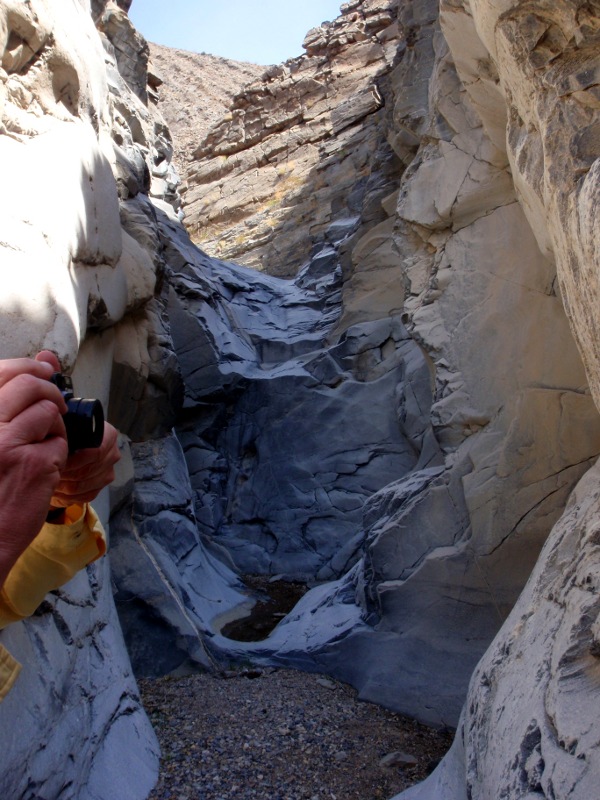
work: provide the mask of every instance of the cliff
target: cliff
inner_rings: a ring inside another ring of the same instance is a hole
[[[145,798],[157,772],[157,747],[132,677],[251,661],[329,673],[356,685],[361,696],[435,724],[459,725],[454,747],[431,778],[403,796],[425,798],[593,797],[600,769],[594,726],[597,715],[597,458],[600,448],[596,297],[598,174],[598,8],[593,2],[537,2],[352,0],[333,23],[308,33],[305,56],[269,70],[233,100],[230,112],[208,132],[189,166],[184,204],[192,234],[213,256],[197,248],[183,227],[179,178],[172,166],[172,137],[155,104],[161,89],[145,43],[127,19],[127,2],[59,3],[0,0],[2,44],[1,146],[6,177],[0,246],[9,281],[2,298],[2,356],[56,349],[79,390],[102,399],[123,435],[122,475],[98,508],[110,522],[110,579],[106,559],[48,598],[33,619],[2,632],[2,640],[26,666],[17,686],[1,707],[2,797]],[[237,642],[223,635],[223,624],[246,613],[256,599],[242,580],[248,573],[302,581],[310,590],[263,642]],[[215,259],[214,255],[243,260],[246,267]]]
[[[261,79],[238,92],[227,115],[196,145],[185,174],[186,225],[192,239],[210,255],[282,276],[294,276],[316,246],[325,242],[332,228],[359,236],[365,227],[386,218],[380,201],[394,192],[400,164],[384,135],[384,87],[398,50],[399,34],[392,3],[380,0],[366,3],[345,3],[341,17],[308,33],[304,43],[307,55],[267,69]]]
[[[119,214],[119,194],[149,186],[151,171],[166,170],[170,147],[165,129],[140,100],[146,92],[144,57],[147,47],[115,4],[93,10],[107,28],[123,35],[117,51],[95,28],[88,3],[64,3],[40,0],[30,4],[9,1],[0,3],[0,100],[3,183],[0,245],[4,278],[2,297],[2,357],[33,355],[42,347],[58,352],[65,370],[72,370],[76,388],[108,404],[113,358],[119,349],[118,338],[153,298],[162,268],[123,228]],[[142,708],[114,606],[107,558],[83,571],[61,591],[51,593],[32,619],[2,632],[3,642],[24,667],[16,685],[0,709],[1,768],[0,795],[6,798],[146,796],[157,776],[158,749],[154,734]],[[96,507],[105,521],[109,518],[109,496],[100,499]],[[124,182],[126,164],[129,169],[127,191]]]

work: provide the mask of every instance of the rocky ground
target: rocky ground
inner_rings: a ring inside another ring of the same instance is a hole
[[[144,704],[157,733],[162,751],[161,773],[158,785],[148,800],[343,800],[373,800],[388,798],[425,777],[449,748],[452,736],[449,731],[438,732],[375,705],[359,701],[353,689],[329,678],[294,671],[244,669],[217,676],[197,674],[180,678],[143,679],[139,682]]]

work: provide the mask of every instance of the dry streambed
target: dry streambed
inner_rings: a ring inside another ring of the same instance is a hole
[[[355,690],[330,678],[287,670],[248,670],[231,671],[224,676],[197,674],[180,678],[143,679],[139,682],[144,703],[163,749],[159,783],[148,800],[343,800],[375,800],[391,796],[425,777],[450,746],[452,733],[436,731],[374,705],[357,700]]]

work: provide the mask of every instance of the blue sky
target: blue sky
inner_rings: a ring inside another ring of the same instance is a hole
[[[204,52],[237,60],[267,65],[280,62],[303,53],[302,42],[308,30],[338,16],[342,0],[169,0],[133,0],[129,15],[134,25],[149,41],[194,52]]]

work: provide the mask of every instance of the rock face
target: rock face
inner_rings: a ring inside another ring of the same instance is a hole
[[[309,257],[313,246],[325,243],[333,227],[360,236],[365,228],[387,217],[379,201],[393,193],[400,163],[387,143],[381,123],[385,114],[382,94],[399,42],[393,0],[346,3],[339,19],[309,32],[304,43],[307,55],[267,69],[261,79],[236,95],[230,111],[195,149],[193,162],[186,171],[186,225],[192,237],[208,254],[281,276],[293,276]]]
[[[144,156],[160,170],[168,142],[161,137],[165,127],[137,98],[146,91],[146,74],[136,88],[143,42],[116,5],[94,3],[94,14],[106,31],[120,31],[118,49],[94,27],[88,3],[64,3],[40,0],[29,3],[0,1],[0,146],[4,173],[0,244],[3,274],[1,357],[32,355],[43,347],[56,350],[66,370],[74,369],[74,386],[108,404],[112,367],[120,336],[144,315],[140,311],[153,297],[160,267],[122,227],[119,214],[119,189],[124,197],[126,168],[129,193],[150,185],[150,169]],[[141,705],[113,602],[108,560],[103,558],[59,591],[50,595],[31,620],[2,631],[2,641],[25,666],[13,690],[0,708],[0,795],[5,798],[70,798],[100,800],[110,797],[145,798],[157,777],[158,745]],[[128,51],[136,68],[125,72],[135,94],[118,71],[118,63]],[[106,522],[109,509],[107,496],[98,500],[97,509]]]
[[[456,58],[458,70],[490,138],[506,149],[518,197],[542,251],[556,259],[561,291],[588,373],[591,387],[598,404],[598,350],[592,297],[596,284],[596,268],[599,258],[597,232],[598,174],[598,28],[598,3],[582,4],[567,2],[530,7],[520,2],[501,5],[487,2],[442,3],[443,30]],[[475,87],[473,82],[474,69],[489,75]]]
[[[421,786],[401,795],[412,800],[473,797],[545,797],[584,798],[594,793],[600,771],[598,748],[591,733],[599,710],[597,648],[598,597],[595,534],[598,516],[597,465],[578,485],[563,516],[552,533],[519,602],[475,671],[454,747],[439,769]],[[506,149],[518,197],[541,249],[555,260],[565,306],[582,353],[592,391],[598,405],[597,312],[592,307],[599,261],[597,216],[600,194],[598,175],[600,146],[596,133],[600,106],[597,87],[599,18],[597,5],[581,6],[572,3],[499,5],[485,2],[442,3],[442,27],[456,59],[458,71],[490,138]]]
[[[217,230],[228,258],[236,253],[265,272],[216,260],[194,246],[183,227],[170,132],[154,106],[159,77],[147,69],[148,47],[128,22],[126,1],[85,3],[0,0],[2,161],[11,194],[0,217],[2,255],[8,277],[2,297],[2,356],[20,355],[51,346],[87,393],[101,398],[124,435],[121,476],[98,510],[111,519],[111,573],[105,559],[47,600],[33,619],[2,632],[2,639],[27,666],[14,691],[0,707],[3,797],[144,798],[157,774],[156,742],[138,699],[124,638],[136,673],[155,675],[190,668],[212,669],[241,660],[324,671],[355,684],[361,696],[434,723],[456,724],[467,696],[456,745],[434,775],[407,795],[420,798],[591,797],[598,771],[592,720],[597,714],[595,535],[598,497],[591,468],[600,451],[600,422],[568,321],[575,329],[596,401],[594,229],[598,198],[597,8],[584,3],[443,2],[397,3],[387,0],[351,0],[334,23],[307,35],[307,55],[269,71],[233,104],[196,153],[185,200],[195,237],[199,223],[208,247]],[[303,581],[312,588],[263,642],[236,642],[222,635],[223,624],[246,613],[255,599],[241,580],[247,572]],[[124,636],[117,628],[112,583]],[[474,667],[501,628],[470,682]]]
[[[225,546],[241,573],[286,574],[298,580],[315,581],[337,576],[359,547],[362,504],[394,474],[404,474],[417,464],[420,441],[414,441],[416,433],[398,424],[396,409],[385,401],[397,383],[406,360],[416,357],[417,346],[411,341],[399,320],[385,320],[348,331],[344,341],[327,348],[323,339],[339,315],[339,269],[333,247],[316,256],[293,282],[285,283],[249,272],[225,270],[207,260],[183,263],[172,280],[175,291],[170,310],[172,331],[187,385],[186,418],[178,433],[186,453],[196,501],[196,514],[201,530]],[[345,422],[352,409],[369,406],[372,416],[349,429]],[[427,392],[427,373],[422,368],[420,378]],[[217,353],[214,341],[223,342]]]
[[[550,536],[523,593],[494,642],[476,668],[470,684],[469,695],[454,745],[436,772],[422,784],[397,796],[403,800],[435,800],[439,798],[496,797],[541,797],[582,798],[596,796],[600,761],[595,733],[598,708],[598,557],[599,471],[598,464],[588,472],[573,492],[564,514]]]
[[[214,655],[232,654],[326,670],[355,684],[365,697],[436,723],[456,724],[472,669],[514,604],[569,493],[600,451],[600,426],[559,296],[554,263],[542,252],[518,201],[505,148],[487,133],[441,34],[436,3],[396,7],[388,2],[345,5],[341,19],[307,38],[308,55],[269,75],[234,102],[233,114],[207,136],[211,157],[197,162],[196,175],[213,170],[219,148],[240,168],[256,160],[257,147],[278,147],[296,111],[278,122],[272,107],[302,109],[301,88],[286,106],[279,94],[295,74],[312,70],[319,55],[352,91],[323,109],[319,151],[332,153],[341,144],[332,109],[342,103],[347,162],[356,163],[369,151],[367,187],[354,208],[357,218],[328,218],[321,237],[308,235],[313,254],[293,282],[278,282],[205,260],[163,227],[167,260],[174,268],[169,315],[186,387],[185,415],[177,429],[187,457],[198,525],[203,535],[226,549],[238,571],[283,575],[313,583],[333,578],[331,585],[315,588],[267,641],[259,645],[233,644],[217,633],[222,616],[208,623]],[[378,78],[382,110],[354,114],[374,76]],[[347,183],[331,181],[323,196],[350,199]],[[372,16],[378,39],[348,35]],[[357,67],[367,45],[378,58],[364,73]],[[287,210],[302,229],[303,207],[300,199]],[[277,247],[298,249],[281,227]],[[258,259],[264,247],[250,238],[243,243]],[[318,168],[339,170],[339,159],[330,158]],[[388,172],[373,165],[384,152]],[[250,118],[273,122],[250,127]],[[272,256],[269,270],[280,270]]]

